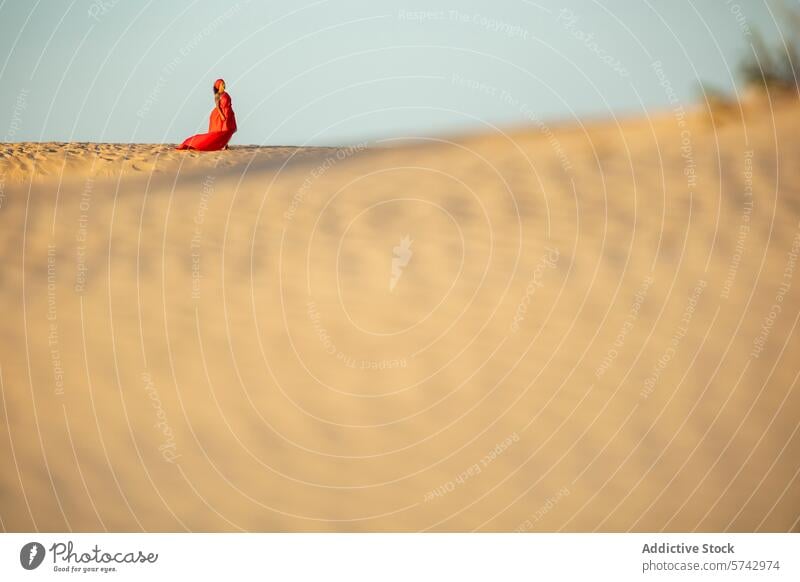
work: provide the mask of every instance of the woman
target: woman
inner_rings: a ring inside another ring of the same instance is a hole
[[[227,145],[233,134],[237,131],[237,127],[230,96],[225,90],[225,81],[217,78],[213,87],[215,103],[216,105],[210,116],[208,133],[195,135],[185,140],[177,149],[181,150],[185,149],[205,151],[212,151],[227,149]]]

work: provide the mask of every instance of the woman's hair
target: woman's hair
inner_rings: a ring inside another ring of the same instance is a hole
[[[217,79],[214,84],[213,87],[213,92],[215,95],[220,92],[219,91],[220,87],[225,82],[221,79]]]

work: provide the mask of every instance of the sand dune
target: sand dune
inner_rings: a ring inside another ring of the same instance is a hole
[[[11,144],[0,145],[2,268],[0,287],[5,312],[0,329],[0,373],[4,429],[0,434],[0,517],[4,530],[296,530],[799,531],[800,403],[798,350],[800,217],[800,110],[789,103],[737,114],[720,127],[692,113],[385,144],[379,148],[234,148],[228,152],[186,154],[165,145]]]

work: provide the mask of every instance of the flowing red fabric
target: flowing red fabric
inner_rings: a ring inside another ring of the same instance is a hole
[[[205,151],[214,151],[223,149],[237,130],[235,115],[232,108],[231,98],[227,92],[223,92],[219,99],[219,106],[212,110],[209,121],[209,128],[207,133],[195,135],[186,139],[177,149],[181,150],[186,149]]]

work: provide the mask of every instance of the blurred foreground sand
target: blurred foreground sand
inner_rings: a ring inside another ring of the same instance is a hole
[[[800,512],[800,354],[796,328],[800,311],[800,273],[795,262],[800,240],[800,107],[781,104],[714,128],[704,119],[672,115],[387,145],[379,148],[237,148],[221,153],[179,153],[169,146],[93,144],[0,144],[1,321],[0,326],[0,520],[4,530],[298,530],[797,531]]]

